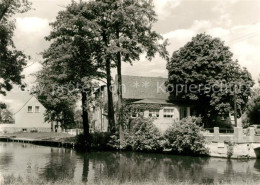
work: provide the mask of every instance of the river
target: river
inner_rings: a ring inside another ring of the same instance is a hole
[[[78,153],[71,149],[41,146],[21,143],[12,143],[0,142],[0,175],[13,175],[15,176],[40,178],[50,182],[67,179],[77,182],[89,182],[96,183],[103,179],[116,179],[122,182],[135,181],[133,182],[156,181],[163,179],[170,182],[178,180],[181,181],[189,180],[200,183],[206,180],[219,181],[228,181],[235,178],[260,180],[260,160],[230,160],[218,158],[211,158],[193,157],[158,154],[152,154],[128,152],[102,152]]]

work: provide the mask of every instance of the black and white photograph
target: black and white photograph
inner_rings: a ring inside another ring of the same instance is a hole
[[[187,185],[260,185],[260,0],[0,0],[0,185]]]

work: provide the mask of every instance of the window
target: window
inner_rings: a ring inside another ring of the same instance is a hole
[[[131,113],[131,117],[133,118],[142,117],[143,113],[144,112],[134,111]]]
[[[149,113],[149,117],[157,117],[158,119],[159,115],[159,110],[150,110]]]
[[[174,116],[174,109],[172,108],[164,108],[164,118],[173,118]]]
[[[40,112],[40,107],[39,106],[35,106],[35,112],[38,113]]]
[[[137,116],[139,115],[135,112],[133,112],[131,116],[133,118],[139,117]]]
[[[32,106],[28,106],[28,112],[33,112],[33,110]]]

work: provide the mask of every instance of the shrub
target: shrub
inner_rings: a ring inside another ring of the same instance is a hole
[[[234,152],[234,143],[230,141],[226,142],[227,146],[227,156],[229,160],[232,156]]]
[[[192,155],[206,155],[208,154],[208,150],[205,146],[205,138],[202,134],[201,131],[201,127],[197,126],[196,123],[197,118],[195,117],[187,117],[189,118],[185,118],[180,121],[176,123],[166,130],[164,134],[165,142],[165,148],[172,151],[172,152],[177,154]]]
[[[111,134],[107,132],[93,132],[95,133],[91,133],[91,148],[93,149],[104,150],[108,150],[110,149],[108,145],[108,142],[110,138]]]
[[[91,150],[89,149],[102,150],[108,150],[111,148],[107,145],[111,134],[106,132],[107,133],[101,132],[93,132],[95,133],[91,133],[89,138],[85,138],[83,134],[78,135],[76,139],[76,149],[82,151]]]
[[[128,135],[127,133],[125,138],[126,142],[126,146],[131,146],[134,151],[144,151],[148,152],[157,151],[162,151],[164,141],[162,135],[159,131],[157,127],[153,124],[151,119],[143,118],[137,118],[133,127],[133,128]]]
[[[129,134],[129,132],[125,131],[124,132],[124,140],[120,143],[119,133],[117,132],[114,134],[110,136],[110,139],[108,143],[108,146],[113,149],[118,150],[132,150],[131,142],[131,138]],[[121,144],[121,146],[119,145]]]

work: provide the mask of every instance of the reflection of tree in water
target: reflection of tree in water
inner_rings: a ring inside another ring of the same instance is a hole
[[[48,181],[54,181],[68,179],[70,180],[74,178],[74,174],[76,163],[76,161],[75,156],[73,156],[70,149],[58,148],[51,148],[50,156],[48,158],[50,159],[46,166],[44,167],[43,171],[40,175],[40,177],[45,179]]]
[[[256,159],[254,164],[254,168],[259,172],[260,172],[260,159]]]
[[[106,178],[116,179],[121,182],[134,181],[138,182],[149,181],[158,181],[158,179],[166,179],[170,181],[179,180],[194,179],[198,182],[201,182],[201,178],[203,177],[204,165],[208,163],[208,158],[190,157],[167,155],[126,152],[124,153],[108,152],[104,152],[98,153],[94,152],[94,153],[87,154],[84,156],[83,175],[83,179],[86,183],[88,169],[94,171],[94,178],[96,183],[102,179],[108,179]],[[90,169],[85,166],[90,163],[94,164],[93,165],[93,169]]]
[[[5,153],[1,153],[0,161],[0,165],[3,166],[8,167],[8,165],[12,162],[13,158],[13,153],[9,152],[3,152]]]
[[[207,165],[209,161],[209,158],[196,157],[182,156],[168,156],[167,158],[163,159],[163,166],[162,170],[164,171],[165,175],[165,179],[168,179],[169,181],[173,181],[180,180],[180,181],[191,180],[189,181],[200,183],[204,177],[206,169],[205,170],[205,165]]]
[[[83,164],[83,168],[82,181],[84,182],[88,182],[89,167],[89,157],[86,155],[84,155],[83,160],[84,158]]]

